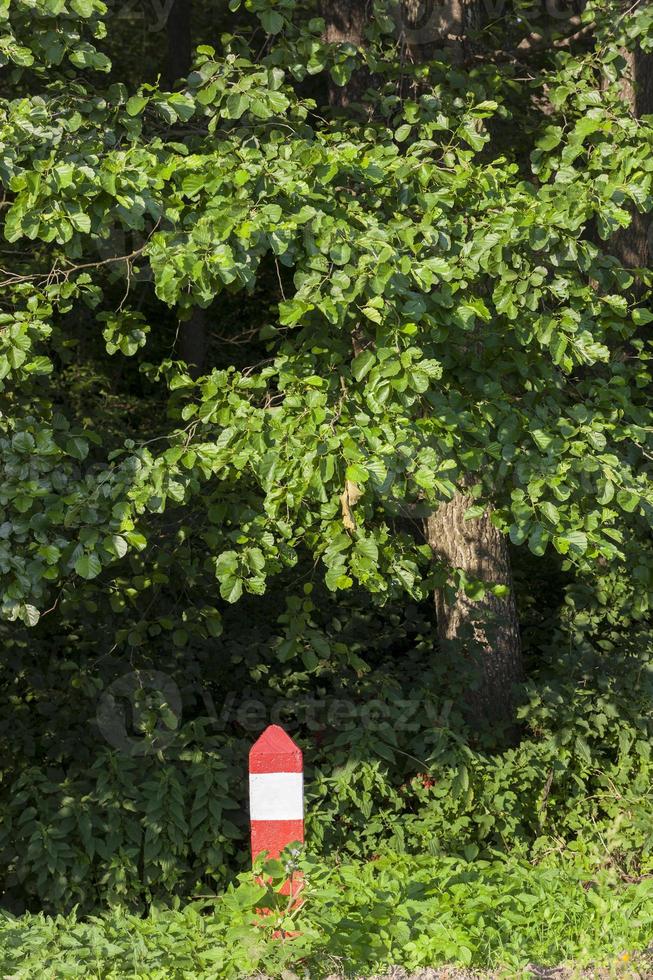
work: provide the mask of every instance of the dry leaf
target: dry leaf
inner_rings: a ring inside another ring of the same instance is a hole
[[[363,492],[355,482],[346,479],[344,490],[340,497],[342,512],[343,523],[346,530],[353,533],[357,526],[354,519],[353,508],[362,496]]]

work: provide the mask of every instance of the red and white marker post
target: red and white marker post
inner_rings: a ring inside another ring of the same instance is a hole
[[[304,841],[303,770],[303,759],[301,750],[280,726],[270,724],[250,750],[249,759],[249,782],[252,860],[266,850],[270,858],[277,858],[288,844]],[[282,895],[300,890],[301,884],[296,880],[285,882],[281,890]]]

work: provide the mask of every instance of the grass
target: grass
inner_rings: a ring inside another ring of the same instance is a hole
[[[51,917],[35,914],[0,918],[0,975],[43,980],[56,977],[123,978],[241,978],[258,971],[278,978],[285,969],[297,969],[315,979],[336,972],[363,974],[382,971],[390,965],[402,965],[411,970],[448,963],[474,969],[500,970],[507,975],[528,976],[527,965],[605,966],[610,974],[628,974],[628,968],[649,945],[653,936],[653,879],[624,884],[609,870],[592,875],[580,867],[557,859],[535,867],[510,859],[471,862],[439,857],[408,858],[399,855],[361,864],[351,863],[331,867],[311,860],[304,862],[305,885],[303,907],[288,910],[288,901],[244,875],[221,896],[196,901],[175,909],[151,909],[146,918],[116,908],[81,921],[74,915]],[[278,930],[300,932],[292,939],[273,938]],[[255,911],[265,905],[275,906],[272,914],[261,918]],[[280,875],[278,864],[268,869]]]

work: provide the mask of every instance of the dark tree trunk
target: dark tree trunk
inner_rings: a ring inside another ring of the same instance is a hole
[[[513,587],[507,538],[491,523],[488,511],[479,519],[464,522],[464,514],[474,501],[461,489],[450,502],[441,504],[426,522],[427,540],[433,551],[447,566],[462,569],[468,577],[508,586],[511,592],[500,598],[487,593],[482,600],[472,601],[461,591],[451,603],[447,603],[444,590],[435,592],[439,644],[442,650],[451,649],[474,665],[477,678],[467,697],[467,716],[477,729],[504,722],[510,728],[514,715],[516,686],[523,678],[523,662],[518,617]],[[449,21],[443,24],[446,39],[453,51],[453,61],[467,59],[473,51],[473,36],[481,26],[483,10],[478,0],[454,0],[446,7]]]
[[[515,600],[512,593],[501,599],[490,596],[479,602],[471,602],[464,596],[458,596],[451,606],[446,605],[443,592],[435,595],[440,646],[459,642],[469,658],[478,663],[479,686],[469,694],[468,704],[472,719],[481,727],[486,721],[511,721],[514,705],[513,688],[522,678],[521,648]],[[427,540],[437,555],[448,565],[463,568],[470,577],[477,577],[493,583],[512,585],[507,540],[492,525],[487,514],[478,521],[464,522],[463,517],[471,502],[464,493],[457,493],[451,502],[441,505],[426,523]],[[413,60],[428,56],[431,44],[450,44],[453,60],[461,60],[468,53],[471,36],[480,24],[481,4],[476,0],[453,0],[430,22],[429,29],[418,33],[409,26],[419,15],[419,0],[404,0],[401,14],[403,42],[410,48]],[[371,4],[363,0],[322,0],[322,13],[325,20],[325,38],[329,41],[362,44],[365,21],[371,14]],[[345,107],[358,99],[370,79],[361,71],[343,88],[331,84],[330,101],[333,106]],[[352,342],[356,351],[355,335]]]
[[[325,39],[330,43],[337,43],[348,42],[358,45],[362,43],[364,29],[368,13],[366,0],[323,0],[321,7],[323,17],[325,21]]]
[[[174,0],[167,22],[167,42],[166,79],[168,85],[171,89],[176,81],[188,75],[192,61],[192,0]],[[190,318],[179,323],[177,348],[179,356],[187,363],[190,375],[195,379],[204,372],[207,350],[207,339],[204,310],[196,307],[192,312]]]
[[[191,9],[192,5],[191,0],[174,0],[171,7],[167,22],[167,55],[165,77],[167,85],[171,87],[180,78],[184,78],[188,73],[192,62]]]
[[[628,64],[629,77],[623,79],[622,90],[624,99],[636,117],[653,113],[653,55],[638,50],[622,52]],[[632,208],[633,220],[629,227],[619,231],[614,237],[613,250],[625,267],[643,267],[648,265],[651,252],[650,234],[651,230],[650,216],[639,212]]]
[[[435,596],[438,636],[441,649],[463,659],[474,667],[477,680],[466,696],[466,713],[471,723],[478,728],[496,723],[511,723],[515,707],[514,688],[523,676],[520,634],[506,537],[493,526],[487,511],[481,518],[465,521],[464,514],[474,501],[463,492],[457,492],[451,501],[441,504],[426,522],[427,539],[436,556],[448,566],[462,569],[468,577],[489,583],[507,585],[511,591],[506,596],[496,597],[487,592],[482,600],[472,600],[463,592],[458,593],[452,602],[447,603],[444,590],[437,591]]]
[[[324,39],[330,43],[350,43],[360,47],[363,40],[363,33],[366,21],[369,14],[367,0],[321,0],[321,11],[325,24]],[[360,70],[354,73],[346,85],[340,86],[329,80],[329,103],[343,108],[361,99],[369,80],[368,72]]]
[[[193,309],[189,319],[179,324],[178,347],[179,356],[185,361],[188,366],[190,375],[195,379],[204,373],[206,363],[207,345],[207,336],[205,310],[198,307]]]

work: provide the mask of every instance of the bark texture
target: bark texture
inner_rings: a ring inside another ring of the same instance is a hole
[[[446,601],[444,590],[437,591],[435,597],[438,633],[441,648],[450,650],[475,665],[478,676],[478,686],[468,692],[467,707],[470,720],[479,726],[487,723],[511,721],[515,704],[513,688],[523,677],[521,645],[517,611],[514,597],[507,539],[494,527],[487,512],[479,519],[464,521],[464,514],[474,501],[464,493],[458,492],[451,501],[442,504],[426,521],[427,539],[436,556],[449,566],[463,569],[468,577],[509,586],[511,590],[507,596],[498,598],[488,593],[481,601],[474,601],[461,591],[451,604]]]
[[[628,66],[628,75],[622,81],[622,92],[624,100],[636,117],[653,113],[653,55],[637,50],[622,52]],[[640,213],[633,208],[633,220],[629,227],[618,232],[614,237],[612,249],[625,267],[642,267],[648,265],[651,255],[651,224],[649,215]]]
[[[460,64],[473,52],[472,38],[481,23],[481,5],[478,0],[448,0],[442,3],[423,2],[425,0],[402,0],[399,5],[398,16],[399,40],[405,45],[412,61],[423,61],[434,57],[436,52],[447,48],[452,62]]]
[[[322,4],[322,15],[325,21],[325,40],[330,43],[338,43],[349,42],[357,45],[361,44],[367,16],[367,5],[366,0],[325,0]]]
[[[367,0],[322,0],[321,11],[325,24],[324,40],[331,44],[350,43],[358,47],[362,44],[364,28],[369,15]],[[338,86],[330,79],[329,86],[329,103],[334,106],[345,108],[353,102],[361,100],[369,81],[369,74],[363,70],[355,71],[346,86]]]

